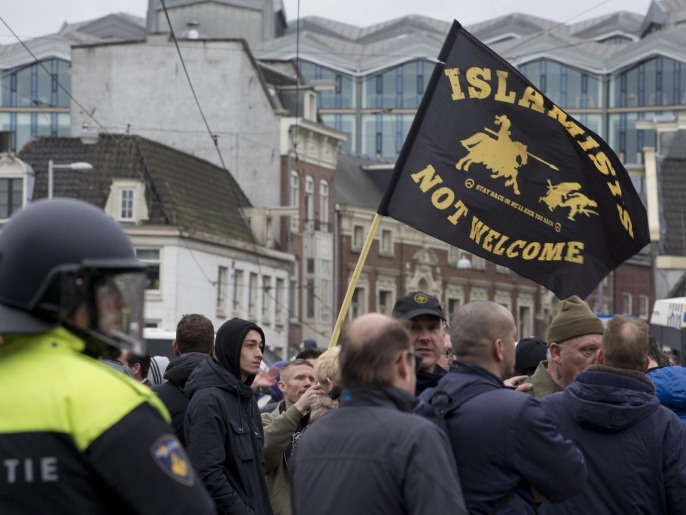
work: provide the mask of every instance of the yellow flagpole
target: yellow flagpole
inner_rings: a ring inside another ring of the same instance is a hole
[[[345,296],[335,325],[332,334],[328,349],[336,346],[339,336],[351,302],[354,291],[360,276],[375,234],[382,217],[382,215],[376,213],[371,226],[354,271]]]

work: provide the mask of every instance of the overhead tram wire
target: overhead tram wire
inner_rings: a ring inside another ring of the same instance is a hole
[[[101,131],[112,139],[119,146],[120,150],[126,154],[127,150],[123,145],[120,139],[110,132],[93,114],[87,110],[56,77],[55,82],[60,89],[68,96],[70,100],[74,102],[88,118],[94,122]],[[37,57],[20,37],[14,31],[4,19],[1,15],[0,20],[7,28],[21,45],[33,59],[34,64],[40,66],[50,77],[54,77],[52,73]],[[164,215],[167,222],[171,220],[162,203],[158,193],[155,188],[151,188],[156,201]]]
[[[176,37],[168,12],[165,0],[161,0],[161,4],[164,11],[171,35],[173,40],[186,77],[189,84],[198,109],[205,124],[208,134],[212,139],[222,167],[226,172],[230,174],[227,168],[220,148],[218,144],[218,137],[213,133],[201,106],[197,95],[194,88]],[[263,285],[260,289],[277,304],[286,310],[290,318],[295,318],[299,321],[301,325],[308,327],[321,336],[328,337],[328,335],[318,330],[293,312],[290,307],[279,302],[277,298],[271,293],[271,287],[267,290]],[[264,277],[256,239],[251,229],[250,231],[251,241],[255,262],[260,276]],[[246,225],[250,228],[250,225],[243,209],[239,207],[239,211]],[[238,196],[236,188],[232,188],[236,206],[240,206],[240,200]],[[297,123],[298,95],[296,94],[296,127]],[[216,282],[210,279],[204,274],[209,283],[216,286]],[[296,92],[298,91],[299,79],[296,79]],[[190,253],[192,250],[187,247]],[[299,29],[299,19],[298,21],[298,31]]]

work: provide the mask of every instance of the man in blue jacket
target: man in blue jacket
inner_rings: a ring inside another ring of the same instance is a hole
[[[455,314],[451,324],[451,338],[457,362],[439,382],[437,387],[425,391],[420,398],[430,403],[441,397],[452,399],[445,420],[452,449],[460,475],[462,489],[469,514],[508,513],[535,514],[535,496],[540,495],[557,503],[580,493],[585,479],[585,466],[582,454],[571,442],[560,435],[534,398],[504,386],[503,380],[512,375],[514,369],[516,329],[512,314],[501,305],[488,301],[474,301],[464,305]]]
[[[545,410],[565,437],[573,439],[583,452],[587,461],[588,479],[582,494],[557,505],[550,505],[545,501],[539,510],[544,514],[602,513],[607,514],[647,513],[652,514],[686,514],[686,435],[683,425],[677,415],[659,403],[652,383],[644,373],[648,365],[648,340],[647,325],[644,321],[624,316],[615,316],[609,321],[602,340],[599,364],[590,366],[563,392],[544,397],[541,402]]]

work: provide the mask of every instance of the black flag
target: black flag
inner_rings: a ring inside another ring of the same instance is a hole
[[[546,98],[516,69],[454,22],[424,97],[397,162],[391,182],[377,211],[380,215],[389,216],[437,238],[506,267],[541,284],[563,299],[575,294],[585,298],[604,276],[649,243],[647,214],[623,165],[605,142]]]

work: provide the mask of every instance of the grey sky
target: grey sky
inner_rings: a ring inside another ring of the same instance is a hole
[[[284,0],[288,21],[294,21],[297,17],[299,3],[300,16],[316,15],[359,26],[366,26],[411,14],[418,14],[448,21],[455,19],[466,25],[514,12],[521,12],[563,22],[573,22],[622,10],[629,11],[644,15],[650,4],[650,0],[478,0],[471,2],[455,0]],[[75,22],[96,18],[113,12],[125,12],[145,18],[148,0],[42,0],[18,1],[4,0],[0,16],[22,39],[57,32],[64,21]],[[0,23],[0,45],[16,41],[4,24]]]

